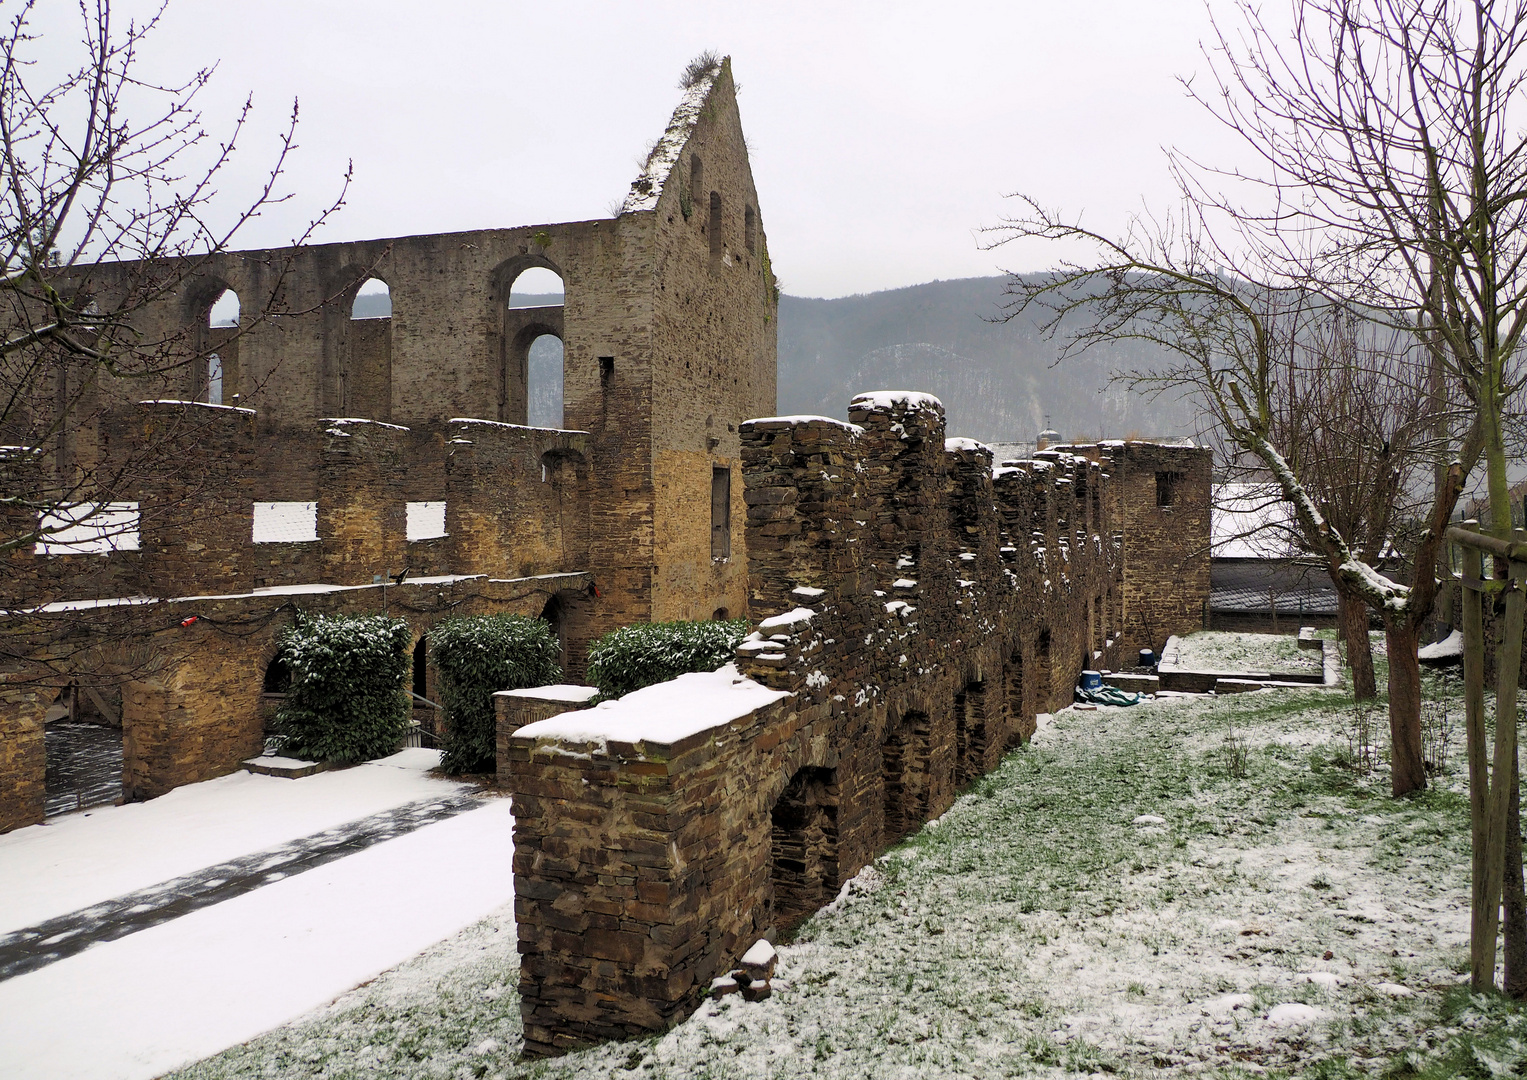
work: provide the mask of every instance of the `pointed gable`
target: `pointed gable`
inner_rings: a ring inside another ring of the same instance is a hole
[[[642,171],[634,181],[622,207],[622,213],[655,210],[669,178],[693,132],[723,69],[730,61],[729,57],[718,58],[707,52],[688,65],[682,82],[685,92],[674,111],[667,127],[648,155]]]

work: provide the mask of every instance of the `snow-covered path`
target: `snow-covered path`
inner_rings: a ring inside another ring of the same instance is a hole
[[[158,926],[104,944],[0,984],[0,1073],[9,1079],[147,1078],[218,1051],[317,1007],[480,919],[512,898],[512,813],[509,799],[489,799],[485,805]],[[102,810],[0,837],[0,927],[12,929],[202,867],[427,797],[456,796],[465,788],[425,776],[434,753],[414,751],[371,765],[294,781],[244,775],[192,786],[150,803]]]
[[[0,836],[0,934],[11,932],[118,896],[415,801],[470,791],[468,786],[433,779],[426,771],[439,763],[438,750],[406,750],[388,758],[295,781],[240,772],[202,783],[184,786],[154,800],[117,807],[100,807]]]

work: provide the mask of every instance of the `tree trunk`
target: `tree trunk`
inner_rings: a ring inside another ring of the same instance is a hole
[[[1368,625],[1368,607],[1362,600],[1338,588],[1338,607],[1341,632],[1345,641],[1355,700],[1369,701],[1376,699],[1376,681]]]
[[[1520,786],[1518,754],[1513,753],[1511,785],[1505,846],[1505,872],[1503,881],[1504,991],[1508,996],[1519,999],[1527,998],[1527,894],[1524,890],[1522,841],[1520,814]]]
[[[1423,790],[1427,785],[1421,741],[1420,708],[1420,671],[1417,629],[1403,616],[1386,618],[1385,630],[1389,670],[1389,715],[1391,734],[1391,779],[1392,795],[1398,797]]]

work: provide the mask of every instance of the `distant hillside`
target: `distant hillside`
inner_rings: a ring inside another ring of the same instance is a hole
[[[949,433],[994,442],[1030,442],[1048,421],[1065,438],[1191,435],[1194,430],[1192,405],[1175,397],[1152,400],[1108,382],[1115,371],[1156,367],[1160,353],[1138,341],[1098,346],[1081,358],[1054,367],[1061,341],[1045,340],[1029,319],[997,324],[990,321],[1000,311],[1003,277],[934,282],[907,288],[829,300],[782,296],[779,309],[778,407],[781,414],[811,413],[846,418],[848,400],[857,392],[874,389],[911,389],[933,393],[945,403]]]

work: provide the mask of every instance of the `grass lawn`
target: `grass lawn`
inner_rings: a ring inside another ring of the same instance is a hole
[[[1134,708],[1062,713],[959,800],[951,811],[882,858],[783,947],[773,998],[708,1004],[665,1036],[592,1048],[551,1062],[521,1062],[512,910],[506,910],[310,1017],[177,1074],[185,1080],[232,1076],[595,1077],[1209,1076],[1510,1075],[1527,1059],[1527,1020],[1500,1000],[1471,998],[1457,988],[1467,965],[1469,840],[1462,747],[1423,797],[1391,801],[1386,773],[1351,767],[1351,700],[1333,692],[1279,690],[1227,697],[1166,698]]]
[[[1295,635],[1215,631],[1199,631],[1179,637],[1177,658],[1180,666],[1190,670],[1240,672],[1319,672],[1324,664],[1320,650],[1300,649]]]

